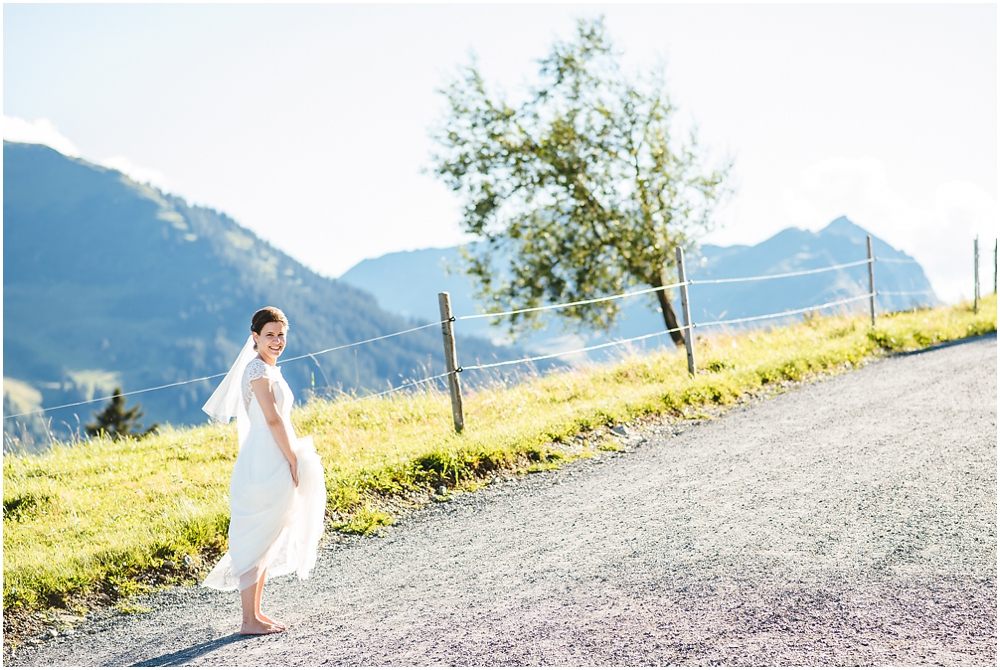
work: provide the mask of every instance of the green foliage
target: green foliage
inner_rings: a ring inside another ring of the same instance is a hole
[[[382,527],[391,525],[394,522],[392,516],[383,511],[379,510],[368,505],[365,505],[352,516],[348,521],[337,528],[342,532],[354,534],[370,534]]]
[[[540,64],[539,81],[517,109],[488,91],[474,60],[442,92],[449,102],[446,117],[434,136],[441,150],[434,156],[436,172],[464,202],[462,225],[466,231],[485,241],[473,251],[465,249],[466,271],[477,280],[480,299],[493,311],[583,300],[632,288],[666,284],[677,246],[687,248],[712,227],[712,212],[728,191],[726,184],[730,163],[708,169],[693,130],[681,141],[673,117],[676,111],[664,87],[662,68],[634,77],[624,74],[602,19],[578,22],[575,42],[556,42]],[[572,322],[605,329],[614,323],[620,309],[619,301],[565,307],[559,312]],[[505,320],[513,333],[538,322],[538,312],[508,315]],[[511,259],[501,273],[494,265],[498,257]],[[673,312],[664,296],[660,297],[665,318]]]
[[[129,409],[125,409],[125,400],[120,387],[116,387],[108,405],[99,413],[95,412],[95,423],[85,425],[86,432],[92,437],[104,435],[116,440],[126,437],[142,438],[154,433],[159,426],[156,422],[144,431],[142,424],[138,421],[145,413],[138,404]]]
[[[460,435],[453,432],[448,394],[431,390],[377,398],[312,401],[292,413],[297,434],[312,434],[325,467],[330,527],[346,532],[371,533],[390,523],[412,494],[426,494],[444,484],[449,490],[475,487],[494,471],[524,472],[550,468],[582,454],[567,447],[579,433],[651,415],[701,417],[707,405],[723,405],[774,382],[805,379],[814,374],[843,372],[870,357],[996,331],[996,297],[988,296],[974,315],[969,304],[879,317],[877,335],[871,337],[864,317],[811,318],[808,322],[772,330],[714,336],[697,344],[697,356],[714,370],[688,376],[684,355],[666,351],[626,358],[618,363],[531,379],[512,386],[501,382],[469,394],[466,399],[467,429]],[[97,589],[124,599],[148,587],[147,576],[187,553],[204,572],[225,548],[228,520],[228,484],[237,450],[235,426],[206,425],[182,430],[169,427],[142,440],[97,438],[76,445],[57,444],[45,455],[5,456],[3,464],[4,528],[4,612],[65,604],[75,594]],[[596,449],[614,449],[615,444],[605,443]]]
[[[4,510],[3,517],[4,521],[21,522],[35,517],[44,512],[51,498],[48,494],[28,492],[14,497],[4,499]]]

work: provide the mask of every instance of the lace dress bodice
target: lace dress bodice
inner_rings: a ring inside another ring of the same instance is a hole
[[[252,381],[266,377],[272,380],[272,388],[280,413],[285,414],[286,410],[284,401],[286,397],[285,384],[279,367],[269,365],[259,358],[254,358],[246,367],[243,375],[242,386],[242,395],[244,406],[249,414],[253,394]]]

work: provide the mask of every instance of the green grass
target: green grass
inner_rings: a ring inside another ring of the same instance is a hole
[[[466,430],[459,436],[452,431],[449,398],[436,390],[369,399],[314,400],[292,412],[298,434],[312,434],[325,465],[330,527],[343,532],[369,533],[389,523],[412,495],[425,496],[440,486],[473,488],[495,470],[522,471],[550,467],[580,455],[569,448],[570,438],[582,432],[652,414],[693,415],[710,405],[723,405],[769,384],[848,369],[872,357],[996,331],[996,299],[990,295],[975,316],[969,304],[881,316],[873,332],[862,317],[809,317],[787,327],[697,339],[698,376],[690,378],[683,355],[672,352],[627,356],[621,362],[486,388],[466,395]],[[142,441],[95,440],[74,445],[58,445],[42,456],[4,456],[4,615],[60,605],[90,591],[124,598],[149,587],[149,576],[188,555],[195,569],[206,569],[225,546],[228,517],[228,482],[236,452],[235,426],[169,427]],[[601,443],[596,449],[615,449],[613,443]]]

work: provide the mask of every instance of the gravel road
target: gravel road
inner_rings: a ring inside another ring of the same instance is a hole
[[[244,640],[234,633],[240,617],[237,596],[193,587],[173,589],[146,598],[149,614],[118,615],[79,627],[77,634],[17,651],[7,662],[14,665],[667,665],[996,665],[997,341],[993,335],[924,352],[878,360],[861,369],[731,410],[717,420],[652,426],[628,435],[628,451],[489,486],[413,513],[380,537],[350,538],[324,547],[313,580],[277,579],[265,591],[265,610],[291,624],[288,633]]]

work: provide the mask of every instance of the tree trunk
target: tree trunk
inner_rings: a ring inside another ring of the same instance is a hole
[[[671,305],[665,289],[662,289],[655,292],[659,301],[665,324],[667,329],[672,331],[670,335],[677,348],[680,349],[685,347],[685,340],[675,313]],[[666,284],[661,279],[661,285]]]

